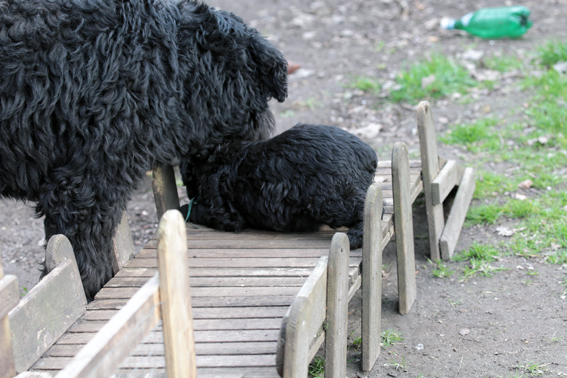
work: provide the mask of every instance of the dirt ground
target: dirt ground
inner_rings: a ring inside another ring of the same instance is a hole
[[[458,58],[471,46],[488,54],[513,52],[521,54],[548,39],[565,39],[567,32],[567,0],[526,1],[521,4],[531,8],[534,25],[524,37],[516,40],[485,41],[466,36],[464,32],[439,30],[437,24],[441,17],[459,17],[480,7],[512,5],[510,1],[458,1],[355,0],[347,1],[331,0],[307,2],[296,0],[213,0],[209,4],[234,12],[269,38],[289,60],[300,64],[301,68],[289,77],[289,97],[283,104],[273,103],[279,133],[299,122],[336,125],[356,132],[378,151],[379,158],[388,159],[395,141],[406,142],[412,158],[419,157],[414,106],[390,103],[379,96],[367,95],[348,86],[358,75],[372,76],[387,82],[408,64],[423,57],[425,53],[437,51]],[[567,376],[567,302],[563,283],[567,278],[567,266],[551,265],[538,260],[506,256],[499,262],[506,270],[491,277],[478,277],[462,282],[457,278],[441,279],[432,276],[433,265],[427,262],[429,252],[424,203],[419,198],[413,210],[416,241],[417,299],[410,313],[403,316],[397,313],[397,284],[394,249],[390,244],[384,257],[383,330],[394,329],[402,334],[404,341],[384,349],[371,373],[359,371],[360,352],[353,348],[349,350],[348,377],[512,377],[529,376],[528,367],[537,367],[531,371],[542,376]],[[18,275],[23,294],[39,281],[39,265],[43,258],[43,232],[41,219],[35,219],[31,206],[9,200],[0,200],[0,247],[6,273]],[[512,88],[507,90],[480,91],[475,101],[460,105],[451,100],[440,100],[432,104],[439,135],[448,124],[470,120],[487,112],[495,116],[508,116],[521,106],[527,94]],[[139,250],[154,234],[157,222],[148,176],[127,206],[136,246]],[[497,225],[466,228],[461,234],[457,251],[468,248],[474,240],[497,244],[505,239],[494,232]],[[350,342],[354,342],[360,333],[360,299],[358,295],[351,303],[349,322]],[[439,143],[440,155],[466,164],[468,157],[462,150]],[[527,271],[538,271],[537,275],[527,275]],[[450,267],[453,271],[459,264],[451,263]]]

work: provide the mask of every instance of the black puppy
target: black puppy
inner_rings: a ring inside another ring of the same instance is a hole
[[[175,158],[183,156],[188,160],[227,140],[258,140],[269,136],[273,130],[273,118],[268,109],[268,102],[272,97],[283,102],[287,93],[287,63],[280,52],[255,30],[246,26],[240,18],[230,13],[213,9],[199,1],[139,0],[14,0],[0,2],[0,196],[35,202],[38,216],[45,216],[46,239],[57,233],[67,235],[73,247],[87,296],[90,300],[112,276],[112,238],[131,193],[145,173],[155,165],[169,163]]]
[[[216,148],[214,152],[198,161],[181,161],[181,173],[189,198],[193,199],[189,221],[225,231],[239,231],[248,227],[288,232],[301,231],[316,231],[323,223],[333,228],[345,226],[350,228],[348,232],[351,248],[359,248],[362,244],[364,202],[367,189],[373,182],[377,165],[376,152],[357,137],[338,127],[300,124],[268,140],[253,142],[230,142]],[[187,217],[188,205],[184,205],[180,211]]]

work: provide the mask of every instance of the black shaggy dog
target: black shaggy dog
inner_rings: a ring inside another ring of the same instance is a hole
[[[357,137],[339,128],[328,126],[300,124],[268,140],[252,142],[229,142],[216,148],[213,153],[199,161],[181,161],[181,172],[189,198],[193,199],[189,216],[191,222],[227,231],[239,231],[248,227],[288,232],[299,231],[316,231],[323,223],[334,228],[345,226],[350,228],[348,232],[351,248],[359,248],[362,244],[364,203],[367,189],[372,184],[377,166],[376,152]],[[180,211],[187,217],[188,205],[184,205]]]
[[[287,64],[281,53],[235,15],[193,1],[142,0],[0,0],[0,196],[35,202],[37,216],[45,216],[46,239],[57,233],[65,234],[73,245],[87,297],[91,299],[112,276],[112,239],[130,195],[147,170],[181,156],[190,161],[193,155],[202,155],[213,146],[228,140],[257,140],[269,136],[273,129],[273,118],[267,107],[270,97],[283,102],[287,94]]]

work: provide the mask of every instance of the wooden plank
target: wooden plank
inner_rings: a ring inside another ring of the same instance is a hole
[[[291,286],[301,287],[306,280],[301,277],[190,277],[190,284],[192,288],[201,287],[213,288],[228,287],[293,287]],[[110,288],[141,287],[147,280],[147,278],[141,277],[115,277],[105,285],[105,288]]]
[[[159,279],[157,274],[146,283],[132,298],[122,310],[115,316],[97,333],[88,339],[88,344],[78,352],[76,356],[63,366],[57,368],[65,368],[57,374],[57,378],[76,377],[97,377],[104,378],[109,377],[136,346],[158,323],[160,318]],[[48,363],[51,359],[42,357],[35,366],[41,368]],[[59,340],[61,344],[61,340],[71,334],[66,334]]]
[[[158,222],[165,212],[170,209],[178,209],[180,206],[176,183],[175,174],[173,167],[174,166],[168,165],[154,167],[152,173],[152,184],[158,219]]]
[[[56,235],[50,239],[46,251],[46,260],[58,265],[31,290],[9,314],[16,371],[21,372],[26,370],[85,312],[86,300],[82,283],[73,252],[67,239],[62,235]]]
[[[370,371],[374,365],[380,353],[381,329],[381,322],[382,262],[383,239],[380,219],[382,212],[383,197],[380,188],[373,185],[367,191],[364,210],[363,253],[362,296],[361,332],[362,336],[362,358],[361,363],[363,371]]]
[[[241,232],[236,232],[220,231],[214,230],[213,232],[188,231],[186,235],[190,245],[192,240],[249,240],[253,239],[258,240],[271,240],[275,241],[280,240],[327,240],[330,244],[334,231],[298,232],[290,233],[282,232],[268,231],[252,229],[248,229]],[[148,248],[155,244],[152,243],[148,245]]]
[[[328,246],[324,248],[316,248],[310,249],[304,248],[258,249],[248,249],[244,248],[238,249],[194,249],[192,248],[187,251],[189,258],[221,258],[270,257],[276,256],[280,258],[307,257],[319,257],[323,255],[327,255],[329,251],[331,237],[329,239]],[[140,251],[135,259],[156,258],[158,252],[154,249],[147,249],[145,248]]]
[[[423,101],[418,105],[417,116],[417,121],[422,165],[423,181],[426,203],[426,207],[428,222],[431,260],[436,261],[441,258],[439,246],[439,242],[444,226],[444,217],[442,204],[435,205],[432,200],[431,185],[433,181],[439,173],[439,168],[436,137],[432,111],[429,102]]]
[[[229,343],[196,343],[195,350],[197,355],[246,355],[269,354],[274,354],[277,346],[277,342],[245,342]],[[129,356],[164,356],[164,345],[160,343],[140,343]],[[79,344],[73,345],[53,345],[43,357],[74,357],[83,346]]]
[[[188,247],[192,249],[271,249],[280,249],[301,248],[316,249],[329,248],[331,241],[325,238],[305,239],[261,239],[249,238],[247,239],[239,239],[231,240],[221,239],[193,240],[189,239],[188,243]],[[149,241],[146,248],[150,248],[154,245],[155,241]]]
[[[416,296],[415,261],[412,208],[409,177],[408,149],[403,142],[395,143],[392,155],[392,162],[393,166],[392,173],[394,188],[394,199],[395,215],[394,219],[396,240],[397,258],[399,309],[400,314],[407,314],[415,300]]]
[[[289,306],[292,302],[295,296],[282,296],[278,297],[270,296],[255,297],[251,296],[243,297],[233,297],[227,296],[225,297],[216,297],[212,298],[208,297],[196,297],[192,299],[192,305],[193,309],[203,307],[230,307],[273,306]],[[97,300],[89,303],[89,309],[121,309],[126,303],[129,298],[122,298],[120,299]],[[232,311],[231,309],[227,309],[227,311]]]
[[[283,306],[277,307],[233,307],[229,309],[223,308],[193,308],[193,313],[194,323],[201,319],[252,319],[275,318],[281,319],[287,311],[289,307]],[[90,310],[85,313],[81,319],[88,321],[109,321],[119,310]]]
[[[272,378],[279,378],[277,371],[272,367],[242,367],[237,369],[231,368],[198,368],[197,373],[200,378],[213,378],[217,377],[222,378]],[[152,377],[165,377],[165,371],[162,369],[152,369],[151,371],[139,369],[134,370],[130,369],[119,369],[115,378],[148,378],[148,373]]]
[[[460,181],[462,177],[459,172],[456,160],[448,160],[440,171],[436,178],[432,181],[431,188],[432,201],[434,205],[442,204],[443,202],[452,190]]]
[[[12,309],[17,306],[20,300],[17,277],[13,275],[7,275],[0,279],[0,320],[7,316]]]
[[[281,258],[276,257],[272,258],[196,258],[190,259],[189,264],[190,268],[204,267],[221,269],[219,268],[268,268],[272,267],[277,268],[305,268],[314,267],[317,263],[317,258],[310,257],[306,258]],[[157,266],[157,259],[132,259],[124,267],[133,268],[149,268]],[[359,258],[350,258],[350,266],[355,266],[359,263]]]
[[[313,334],[318,332],[325,318],[328,256],[322,256],[312,273],[308,278],[290,307],[288,313],[284,317],[279,334],[276,367],[281,377],[307,377],[309,348],[311,341],[318,336]],[[319,317],[322,312],[323,318]]]
[[[348,278],[349,240],[346,234],[342,233],[338,233],[333,237],[329,255],[328,266],[326,315],[327,328],[325,332],[325,376],[328,378],[344,378],[346,374],[347,346],[348,330],[348,304],[349,282]],[[318,310],[325,312],[325,308]]]
[[[135,251],[132,237],[128,222],[128,217],[126,211],[123,211],[121,221],[116,230],[113,240],[113,244],[114,252],[112,261],[114,274],[116,274],[133,255]]]
[[[279,267],[262,269],[257,267],[251,268],[234,268],[226,267],[222,269],[208,268],[191,267],[192,279],[195,277],[308,277],[312,270],[312,268],[287,268],[287,269]],[[120,277],[130,277],[134,276],[143,277],[150,277],[157,272],[157,267],[155,268],[125,268],[121,270],[117,276]]]
[[[160,293],[165,352],[165,356],[167,376],[173,378],[196,378],[196,370],[192,313],[191,308],[191,298],[189,282],[187,255],[187,246],[185,222],[179,210],[168,210],[161,219],[158,230],[158,246]]]
[[[221,330],[217,331],[194,331],[195,343],[235,342],[272,342],[277,341],[278,334],[278,330]],[[58,340],[57,345],[86,344],[99,333],[66,333]],[[153,331],[148,334],[144,340],[145,343],[163,343],[163,333],[159,331]]]
[[[226,287],[222,288],[198,287],[192,289],[192,297],[214,297],[237,296],[270,296],[274,295],[293,296],[297,294],[300,288],[300,287],[295,286],[293,287]],[[126,288],[104,288],[94,297],[96,299],[131,298],[138,289],[134,287],[128,287]]]
[[[440,246],[443,259],[451,259],[458,241],[459,236],[466,217],[467,212],[470,205],[475,188],[474,169],[469,167],[465,169],[463,176],[461,181],[450,212],[447,221],[446,225],[440,240]]]
[[[13,352],[12,347],[10,325],[8,314],[4,314],[0,316],[0,378],[11,378],[15,376],[16,372]],[[0,289],[0,295],[6,295],[6,291],[14,290],[9,282],[4,281],[8,276],[4,277],[3,265],[0,252],[0,282],[4,282],[6,289]],[[0,311],[3,313],[12,309],[13,307],[12,300],[8,298],[0,299]],[[17,280],[16,281],[16,293],[8,293],[10,297],[15,296],[19,299],[18,293]]]

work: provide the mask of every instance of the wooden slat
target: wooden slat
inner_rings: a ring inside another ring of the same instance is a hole
[[[159,279],[157,274],[148,281],[131,299],[122,310],[113,317],[101,330],[93,336],[88,334],[77,334],[88,337],[88,344],[78,352],[74,359],[67,361],[63,366],[58,365],[58,369],[65,368],[58,373],[57,378],[76,377],[97,377],[104,378],[109,377],[136,346],[158,323],[160,318]],[[36,365],[37,369],[48,369],[50,358],[41,358]],[[67,334],[58,340],[61,345],[61,340],[73,334]]]
[[[383,242],[382,229],[380,222],[380,218],[382,213],[382,194],[380,188],[373,185],[368,189],[364,209],[364,231],[363,250],[362,301],[361,329],[362,337],[362,368],[365,372],[371,370],[380,352],[381,316],[381,305],[382,279],[381,275]]]
[[[188,261],[191,268],[205,267],[221,269],[222,268],[267,268],[271,267],[278,268],[303,268],[314,267],[317,263],[317,258],[281,258],[276,257],[272,258],[195,258]],[[131,268],[147,268],[157,266],[157,259],[135,259],[127,262],[126,267]],[[350,258],[350,266],[356,266],[360,259],[356,258]]]
[[[170,165],[165,165],[163,166],[155,166],[152,172],[152,184],[158,220],[159,221],[165,212],[170,209],[178,209],[180,206],[176,183],[174,168]]]
[[[241,268],[243,267],[236,268],[224,267],[223,269],[191,267],[192,277],[276,277],[308,277],[312,270],[312,268],[291,268],[285,269],[276,267],[274,268]],[[146,277],[151,277],[157,270],[157,268],[125,268],[116,276],[123,277],[133,276]]]
[[[195,343],[211,342],[258,342],[277,341],[278,330],[221,330],[219,331],[195,331]],[[67,333],[58,340],[58,345],[81,344],[87,344],[97,333]],[[159,331],[154,331],[149,333],[144,342],[149,343],[163,343],[163,333]]]
[[[13,378],[16,374],[14,358],[12,348],[9,315],[5,314],[0,317],[0,378]],[[7,305],[13,301],[6,298],[4,300],[0,300],[0,311],[4,312],[12,309],[12,305]],[[0,255],[0,281],[5,283],[4,279],[9,276],[4,277],[3,263],[2,265],[1,252]],[[16,291],[15,295],[18,299],[17,283],[16,281]],[[10,290],[10,284],[8,283],[6,291]],[[2,295],[2,289],[0,289],[0,295]],[[5,305],[7,308],[2,309]],[[11,296],[15,294],[10,294]]]
[[[114,253],[112,257],[113,271],[115,275],[133,255],[135,251],[132,237],[128,222],[128,217],[126,211],[123,211],[121,221],[116,230],[113,240],[113,245]]]
[[[446,226],[440,239],[440,246],[443,259],[451,259],[458,241],[459,236],[466,217],[467,212],[475,189],[475,185],[474,172],[473,168],[466,168],[461,181],[450,212],[448,217]]]
[[[460,181],[462,177],[462,171],[460,175],[458,166],[455,160],[448,160],[432,183],[431,186],[432,201],[434,205],[441,204],[446,198],[452,190]]]
[[[320,311],[326,314],[327,328],[325,332],[326,343],[325,352],[325,376],[328,378],[344,378],[346,374],[347,344],[348,332],[348,302],[349,282],[348,278],[349,240],[346,234],[342,233],[336,233],[332,240],[327,271],[328,275],[327,282],[327,299],[326,308],[316,309],[315,307],[312,311]]]
[[[408,313],[416,297],[415,260],[413,229],[413,220],[409,178],[409,172],[408,151],[406,146],[401,142],[395,143],[392,155],[392,173],[394,188],[395,217],[394,218],[396,239],[398,278],[399,313],[403,314]]]
[[[67,238],[62,235],[55,235],[50,239],[46,251],[46,259],[58,265],[31,290],[9,314],[15,363],[17,372],[25,371],[85,312],[86,300],[83,287],[72,249]]]
[[[189,249],[187,253],[190,258],[245,258],[250,257],[254,258],[265,257],[272,258],[277,256],[279,258],[307,257],[317,258],[323,255],[327,255],[329,250],[331,238],[329,238],[328,245],[324,248],[304,249],[300,248],[288,249],[289,248],[273,249],[269,248],[263,249],[247,249],[243,248],[239,249]],[[158,252],[154,249],[149,249],[143,248],[136,257],[137,259],[156,258]]]
[[[323,248],[329,248],[330,242],[326,238],[306,239],[273,239],[241,239],[229,240],[223,239],[201,240],[188,240],[188,247],[192,249],[240,249],[244,248],[251,249],[269,249],[312,248],[318,249]],[[155,241],[150,241],[146,246],[150,248],[154,245]]]
[[[296,295],[300,288],[296,286],[292,287],[225,287],[221,289],[217,288],[201,287],[192,288],[192,297],[206,297],[245,296],[263,296],[276,295],[291,296]],[[131,298],[138,289],[133,287],[127,288],[104,288],[94,297],[98,299]]]
[[[232,287],[289,287],[294,286],[301,287],[305,280],[303,277],[190,277],[190,284],[192,288],[203,287],[211,288]],[[105,288],[110,288],[141,287],[148,280],[143,277],[115,277],[105,285]]]
[[[432,199],[431,184],[437,176],[439,172],[439,168],[436,137],[432,111],[430,105],[427,101],[423,101],[418,105],[417,116],[418,132],[419,136],[423,178],[423,183],[426,202],[426,207],[428,222],[431,260],[436,261],[441,258],[439,246],[439,242],[444,226],[444,221],[443,208],[442,204],[435,205]]]

